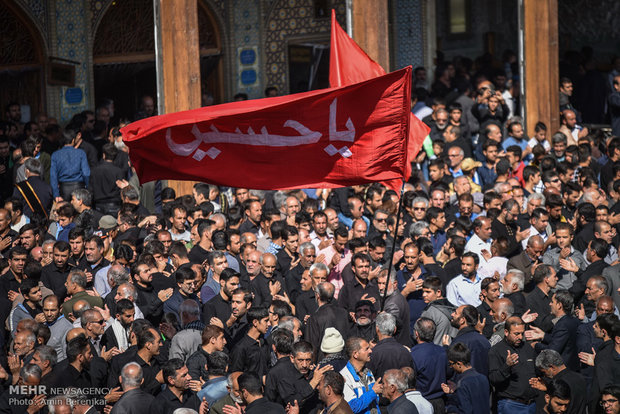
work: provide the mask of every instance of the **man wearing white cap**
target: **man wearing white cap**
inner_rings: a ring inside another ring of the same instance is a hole
[[[345,344],[342,336],[338,330],[332,327],[328,327],[325,331],[321,344],[320,349],[324,356],[322,360],[316,364],[320,367],[327,365],[331,365],[335,371],[339,372],[341,370],[346,366],[347,362],[346,356],[342,352]]]

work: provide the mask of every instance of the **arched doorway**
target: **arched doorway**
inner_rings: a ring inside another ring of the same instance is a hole
[[[30,119],[45,111],[45,55],[43,42],[34,24],[20,8],[11,1],[0,2],[0,107],[3,119],[6,105],[10,102],[16,102],[30,107]],[[26,120],[27,114],[22,111],[22,120]]]
[[[132,120],[139,107],[140,98],[144,95],[156,96],[156,83],[153,11],[152,0],[131,0],[133,1],[112,2],[102,18],[96,30],[93,47],[93,63],[95,90],[95,98],[98,104],[104,98],[114,99],[115,104],[115,116]],[[224,98],[221,37],[216,20],[208,6],[199,0],[198,5],[198,17],[201,66],[201,83],[203,92],[213,95],[215,103],[221,103]]]

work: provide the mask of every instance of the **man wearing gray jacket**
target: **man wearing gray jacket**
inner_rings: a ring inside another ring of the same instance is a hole
[[[428,304],[420,316],[433,320],[435,324],[436,330],[433,342],[438,345],[442,346],[442,339],[444,335],[448,335],[453,339],[459,331],[451,325],[451,315],[455,308],[448,300],[443,297],[441,280],[436,276],[426,277],[422,286],[423,291],[422,295],[424,302]]]
[[[50,338],[47,343],[48,346],[52,347],[56,350],[58,363],[66,358],[66,346],[67,342],[65,339],[68,331],[72,329],[73,327],[72,323],[64,317],[61,311],[61,305],[59,299],[56,295],[48,295],[43,300],[43,313],[45,316],[45,322],[51,333]]]
[[[571,225],[567,223],[558,223],[555,232],[557,246],[548,250],[543,256],[543,263],[550,265],[557,270],[558,283],[557,284],[557,289],[570,289],[577,278],[576,274],[563,268],[559,260],[565,260],[572,259],[582,272],[587,266],[583,256],[580,252],[573,248],[571,244],[573,239],[573,230]]]

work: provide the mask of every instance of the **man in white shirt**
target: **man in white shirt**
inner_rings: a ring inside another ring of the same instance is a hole
[[[477,274],[477,270],[479,263],[479,259],[477,254],[472,252],[468,252],[463,254],[461,261],[462,274],[451,280],[446,287],[447,298],[450,303],[455,306],[470,305],[476,307],[481,304],[480,295],[482,278]]]
[[[487,261],[482,253],[484,251],[491,252],[491,245],[492,241],[491,236],[492,230],[491,226],[492,220],[486,217],[480,216],[473,221],[474,234],[467,243],[465,247],[465,252],[472,252],[477,254],[479,258],[479,262],[483,263]]]
[[[545,243],[545,252],[549,244],[548,242],[549,236],[552,232],[549,223],[549,214],[547,210],[543,208],[535,208],[531,214],[530,221],[531,226],[530,229],[529,236],[521,241],[523,249],[526,249],[528,240],[533,236],[538,235],[542,238]]]

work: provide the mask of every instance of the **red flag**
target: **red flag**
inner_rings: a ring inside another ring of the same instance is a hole
[[[121,130],[125,142],[130,149],[130,156],[141,182],[162,179],[197,180],[220,185],[261,189],[280,189],[348,186],[378,181],[402,178],[405,172],[407,141],[401,139],[408,134],[410,98],[411,66],[402,70],[363,82],[340,88],[320,90],[285,96],[236,102],[148,118],[132,123]]]
[[[385,74],[385,70],[376,62],[370,58],[348,34],[337,23],[334,10],[332,8],[332,19],[330,53],[330,86],[339,87],[364,81]],[[430,128],[410,112],[409,142],[406,167],[406,180],[411,174],[411,167],[410,162],[418,153],[422,146],[424,139],[430,133]],[[396,180],[391,182],[383,182],[386,186],[393,189],[398,193],[401,187],[401,180]]]

